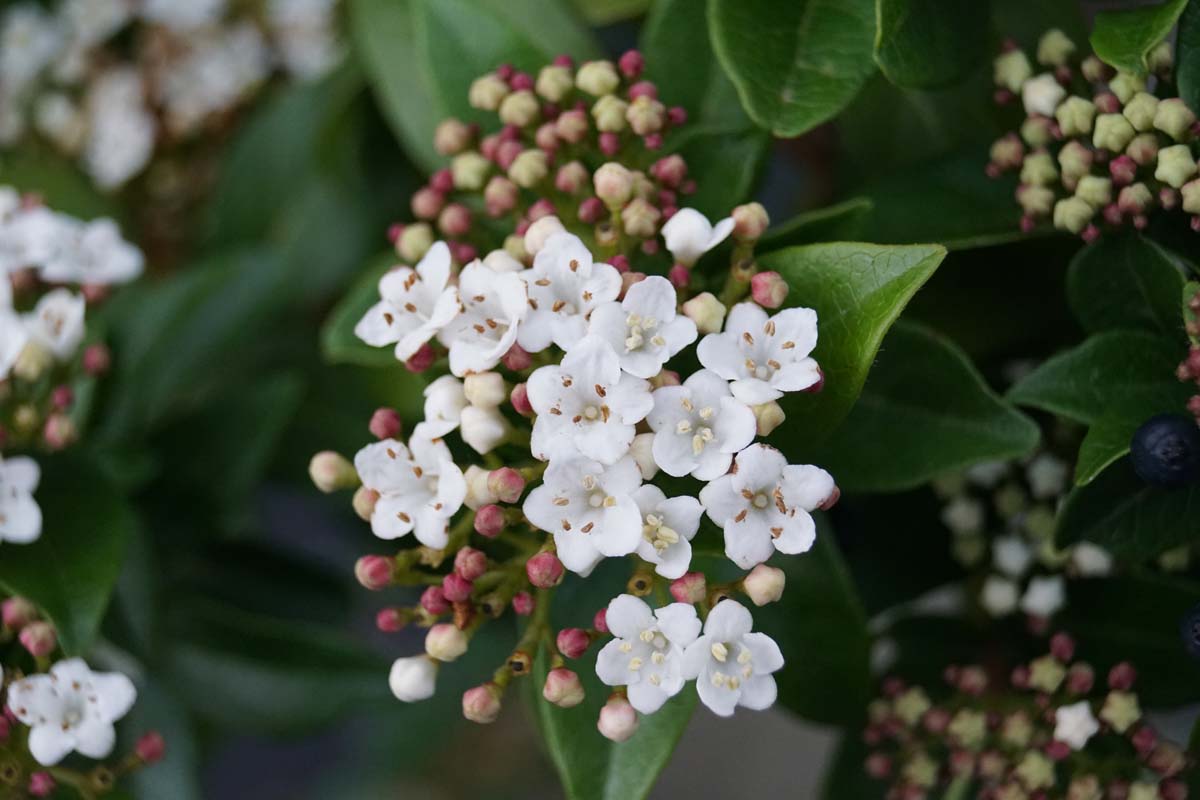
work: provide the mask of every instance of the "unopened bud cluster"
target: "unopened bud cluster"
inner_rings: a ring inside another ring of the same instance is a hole
[[[1163,42],[1149,55],[1153,73],[1147,77],[1112,70],[1093,55],[1085,55],[1059,30],[1050,30],[1039,41],[1035,63],[1012,42],[994,62],[997,102],[1003,105],[1019,100],[1026,115],[1018,130],[1004,136],[993,144],[987,173],[993,177],[1012,170],[1021,176],[1015,198],[1022,209],[1021,227],[1028,232],[1044,222],[1092,241],[1106,228],[1144,228],[1155,209],[1180,209],[1191,216],[1192,229],[1200,231],[1200,184],[1197,167],[1197,115],[1179,98],[1154,93],[1149,81],[1170,79],[1173,63],[1170,43]]]
[[[1186,299],[1185,324],[1186,332],[1191,343],[1186,357],[1177,368],[1177,376],[1181,381],[1195,385],[1198,392],[1190,398],[1187,405],[1188,412],[1200,423],[1200,290],[1190,297]]]
[[[951,784],[969,783],[974,796],[991,800],[1031,800],[1035,798],[1074,800],[1185,800],[1194,767],[1179,746],[1164,740],[1144,717],[1133,688],[1136,672],[1128,662],[1116,663],[1105,676],[1089,663],[1075,659],[1075,642],[1061,632],[1050,639],[1050,652],[1014,669],[1006,678],[989,674],[982,666],[948,666],[944,672],[945,687],[909,686],[896,677],[884,680],[882,696],[871,703],[864,739],[871,751],[863,767],[871,777],[889,783],[889,800],[919,800],[941,797]]]

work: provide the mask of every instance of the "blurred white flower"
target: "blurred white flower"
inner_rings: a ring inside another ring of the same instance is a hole
[[[40,508],[33,496],[40,479],[40,468],[33,459],[26,457],[0,457],[0,540],[23,544],[36,540],[41,535],[42,517]]]

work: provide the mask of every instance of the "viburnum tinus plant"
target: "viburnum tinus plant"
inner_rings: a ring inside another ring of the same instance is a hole
[[[380,539],[402,541],[399,553],[361,557],[355,573],[366,589],[426,585],[418,605],[382,609],[379,628],[427,627],[424,654],[396,660],[389,679],[395,696],[409,702],[432,696],[440,665],[461,658],[482,626],[508,612],[528,618],[511,654],[486,682],[463,694],[463,714],[476,722],[495,721],[510,683],[543,662],[542,701],[565,707],[579,705],[585,692],[569,663],[597,645],[596,675],[614,690],[596,720],[601,734],[618,742],[634,735],[640,714],[653,714],[693,680],[701,701],[719,715],[771,706],[784,657],[770,636],[753,630],[753,618],[739,596],[758,606],[780,599],[785,573],[765,564],[776,552],[797,557],[814,546],[813,510],[831,508],[840,494],[831,476],[817,466],[793,464],[778,449],[753,441],[785,422],[778,400],[790,392],[821,391],[824,376],[811,354],[818,340],[818,316],[808,307],[781,309],[788,287],[777,273],[756,268],[753,247],[768,225],[761,205],[739,206],[716,224],[680,203],[692,188],[683,157],[655,158],[664,129],[685,124],[684,113],[665,108],[654,84],[639,79],[643,57],[631,50],[618,63],[557,60],[533,77],[505,66],[473,82],[471,104],[498,113],[503,128],[487,135],[453,119],[440,124],[435,144],[454,161],[413,196],[413,209],[451,241],[434,241],[431,225],[421,222],[392,228],[398,252],[418,263],[389,270],[379,279],[379,299],[354,327],[366,344],[391,347],[411,371],[430,374],[422,419],[402,438],[404,420],[384,407],[369,420],[376,441],[348,460],[328,451],[313,458],[310,474],[324,491],[356,486],[354,507]],[[626,575],[606,590],[613,598],[582,626],[552,630],[548,621],[556,589],[568,572],[586,580],[606,557],[625,560]],[[721,535],[724,555],[746,574],[732,581],[714,581],[692,557],[703,517]],[[693,290],[695,262],[732,235],[736,245],[719,296]],[[490,232],[467,205],[482,191],[485,219],[502,220],[503,248],[486,250]]]

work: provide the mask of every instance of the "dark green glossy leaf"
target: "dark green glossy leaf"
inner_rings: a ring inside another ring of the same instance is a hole
[[[835,241],[858,241],[863,223],[873,209],[873,202],[867,198],[853,198],[837,204],[801,213],[768,230],[758,244],[758,251],[767,252],[785,247]]]
[[[930,88],[953,82],[988,54],[990,27],[990,3],[985,0],[962,2],[958,0],[877,0],[877,26],[874,56],[884,74],[896,85],[914,88]]]
[[[1094,52],[1100,59],[1117,68],[1132,73],[1143,74],[1147,72],[1147,56],[1152,49],[1166,38],[1174,27],[1188,0],[1167,0],[1156,5],[1117,9],[1102,12],[1096,15],[1090,41]]]
[[[843,426],[818,449],[812,460],[832,472],[842,490],[854,492],[895,491],[919,486],[937,475],[964,468],[979,461],[1017,458],[1029,452],[1039,442],[1038,426],[994,393],[958,346],[929,329],[902,321],[891,328],[861,395]]]
[[[859,394],[883,337],[914,293],[929,279],[946,254],[940,245],[885,246],[853,243],[834,243],[788,248],[767,254],[760,259],[762,268],[778,271],[790,285],[789,304],[809,306],[817,310],[820,338],[814,354],[827,377],[821,393],[790,396],[784,403],[788,416],[784,445],[792,458],[800,458],[802,449],[831,434],[849,412]]]
[[[1136,233],[1105,236],[1080,251],[1072,261],[1067,278],[1068,300],[1074,313],[1088,331],[1099,331],[1115,328],[1142,328],[1176,337],[1183,326],[1179,309],[1179,299],[1183,284],[1182,274],[1169,254],[1155,243]]]
[[[783,4],[772,0],[711,0],[708,13],[715,53],[739,92],[743,107],[758,124],[780,137],[795,137],[833,117],[852,100],[874,69],[872,54],[875,25],[873,0],[795,0]]]
[[[72,656],[84,653],[94,640],[119,574],[127,540],[138,522],[124,499],[94,464],[79,455],[38,456],[43,475],[34,496],[44,513],[41,538],[28,545],[5,543],[0,558],[0,585],[9,593],[25,596],[41,608],[56,627],[63,651]]]
[[[1200,109],[1200,3],[1193,2],[1188,4],[1180,19],[1176,42],[1176,59],[1175,77],[1179,95],[1191,110]]]
[[[204,796],[199,781],[199,748],[195,738],[190,716],[176,698],[156,680],[144,678],[138,682],[138,700],[118,728],[126,740],[123,747],[130,750],[137,737],[148,731],[158,731],[163,737],[167,745],[163,759],[151,766],[134,772],[128,781],[133,796],[139,800],[160,800],[168,797],[174,800],[199,800]]]
[[[1145,561],[1172,547],[1197,542],[1196,518],[1200,511],[1200,485],[1168,490],[1148,485],[1137,476],[1127,458],[1111,465],[1089,483],[1072,491],[1059,514],[1056,539],[1061,548],[1082,541],[1090,541],[1107,549],[1119,557]]]
[[[1129,452],[1132,436],[1141,423],[1153,414],[1138,415],[1113,411],[1105,414],[1096,420],[1088,430],[1080,446],[1075,469],[1075,481],[1077,485],[1082,485],[1090,482],[1107,467]]]
[[[760,172],[770,144],[770,137],[756,128],[733,128],[696,125],[682,130],[678,136],[669,139],[665,147],[682,155],[688,163],[690,175],[694,164],[698,190],[686,199],[687,204],[714,219],[727,216],[734,206],[747,199]]]
[[[856,800],[883,800],[888,787],[888,782],[872,779],[867,773],[864,765],[870,751],[863,742],[861,732],[855,728],[849,728],[843,732],[831,761],[827,766],[822,783],[820,797],[824,800],[845,800],[850,797]]]
[[[608,25],[639,16],[645,13],[652,5],[651,0],[573,0],[573,3],[585,21],[593,25]]]

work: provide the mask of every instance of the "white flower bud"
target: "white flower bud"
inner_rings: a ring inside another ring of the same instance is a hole
[[[358,486],[360,482],[359,477],[353,465],[344,456],[332,451],[323,451],[314,455],[310,461],[309,474],[315,486],[324,493],[329,493],[342,489],[352,488]]]
[[[695,323],[700,334],[720,333],[727,309],[711,292],[704,292],[683,303],[682,308],[684,314]]]
[[[1055,67],[1064,65],[1075,52],[1077,47],[1060,29],[1052,29],[1045,32],[1039,40],[1037,50],[1037,61],[1044,66]]]
[[[1017,586],[1014,582],[998,576],[992,575],[987,578],[982,588],[980,600],[983,607],[992,617],[1002,617],[1012,613],[1016,609],[1018,598]]]
[[[1017,188],[1016,197],[1019,204],[1027,215],[1034,217],[1046,216],[1051,213],[1055,197],[1053,190],[1044,186],[1022,185]]]
[[[620,79],[613,64],[608,61],[601,60],[585,62],[579,69],[575,77],[575,85],[582,90],[596,96],[609,95],[616,90],[620,83]]]
[[[1015,49],[998,56],[994,61],[994,83],[1013,92],[1020,91],[1023,83],[1032,76],[1032,68],[1027,57],[1024,52]]]
[[[1056,109],[1066,95],[1066,91],[1052,73],[1044,73],[1025,82],[1022,87],[1022,101],[1027,114],[1037,114],[1048,117],[1053,116]]]
[[[498,111],[501,121],[507,125],[514,125],[522,129],[538,119],[540,111],[540,105],[535,95],[527,89],[515,92],[505,97],[501,103]]]
[[[614,95],[605,95],[595,102],[591,111],[597,129],[602,132],[620,132],[626,128],[626,112],[629,104]]]
[[[977,533],[982,529],[984,521],[984,511],[980,502],[965,496],[959,496],[950,501],[943,509],[941,513],[941,518],[944,524],[952,531],[957,534]]]
[[[1200,215],[1200,180],[1193,180],[1181,187],[1182,203],[1182,208],[1184,212],[1191,214]]]
[[[1112,186],[1111,179],[1093,175],[1086,175],[1079,179],[1076,190],[1076,196],[1084,200],[1094,207],[1103,207],[1111,202]]]
[[[1061,609],[1064,603],[1064,582],[1062,576],[1035,577],[1031,579],[1021,600],[1020,606],[1022,611],[1028,614],[1039,617],[1049,617]]]
[[[783,570],[763,564],[759,564],[742,580],[742,587],[745,593],[756,606],[760,607],[779,600],[782,596],[786,581],[786,576]]]
[[[1188,137],[1191,126],[1196,122],[1196,116],[1180,98],[1170,98],[1159,102],[1156,108],[1155,115],[1153,122],[1154,127],[1170,136],[1177,141],[1183,141]]]
[[[454,624],[446,623],[441,623],[431,627],[426,636],[425,645],[426,652],[430,658],[443,662],[452,662],[467,651],[469,643],[467,635]]]
[[[1167,147],[1159,151],[1155,178],[1177,189],[1181,188],[1197,171],[1195,160],[1188,145],[1180,144]]]
[[[600,166],[596,171],[593,177],[593,184],[596,196],[610,208],[618,208],[624,205],[632,196],[633,186],[633,174],[621,164],[614,162],[609,162]]]
[[[540,218],[533,222],[526,231],[524,239],[524,250],[531,255],[536,255],[542,248],[549,237],[554,234],[563,232],[565,228],[557,216],[549,215]]]
[[[489,73],[475,80],[471,85],[468,92],[468,101],[472,107],[488,111],[495,111],[499,108],[501,101],[509,94],[509,85],[495,73]]]
[[[523,188],[532,188],[548,174],[547,155],[540,149],[529,149],[521,152],[511,164],[508,171],[509,177],[519,186]]]
[[[1129,121],[1135,130],[1139,132],[1145,132],[1153,129],[1159,100],[1146,92],[1139,92],[1125,106],[1122,113]]]
[[[535,86],[537,93],[550,102],[557,103],[574,88],[574,78],[569,67],[557,65],[549,65],[541,69],[538,75]]]
[[[643,480],[648,481],[652,480],[658,472],[659,468],[652,454],[652,446],[655,435],[654,433],[642,433],[635,436],[631,444],[630,453],[639,467]]]
[[[1056,228],[1078,234],[1090,223],[1095,213],[1095,208],[1080,197],[1072,197],[1058,201],[1055,205],[1053,213],[1053,223]]]
[[[774,400],[751,407],[757,423],[757,434],[762,437],[766,437],[785,421],[785,414],[781,406]]]
[[[1135,136],[1136,132],[1130,123],[1122,114],[1114,113],[1100,115],[1095,122],[1093,137],[1093,143],[1095,147],[1107,149],[1113,152],[1121,152]]]
[[[402,702],[414,702],[427,699],[435,693],[438,663],[425,655],[400,658],[394,662],[389,673],[389,685],[393,694]]]
[[[504,249],[490,251],[483,259],[483,263],[496,273],[519,272],[524,270],[525,266]]]
[[[1044,151],[1039,151],[1025,157],[1020,176],[1020,183],[1034,185],[1050,185],[1058,179],[1058,172],[1050,155]]]
[[[491,408],[501,405],[507,398],[507,389],[504,379],[498,372],[484,372],[467,375],[463,380],[463,389],[465,398],[471,405],[484,408]]]
[[[1070,561],[1079,574],[1084,577],[1102,577],[1110,574],[1113,566],[1113,557],[1104,549],[1089,542],[1080,542],[1071,549]]]
[[[645,136],[656,132],[662,129],[666,116],[666,110],[662,103],[646,95],[639,95],[629,106],[626,111],[626,119],[633,131],[640,136]]]
[[[488,478],[491,472],[476,465],[470,465],[464,472],[464,478],[466,485],[466,491],[464,505],[471,510],[477,510],[484,506],[497,503],[499,498],[488,489]]]
[[[506,439],[510,429],[508,422],[496,407],[487,407],[469,406],[461,411],[460,434],[464,442],[482,455],[489,452]]]
[[[451,162],[451,174],[455,188],[466,191],[478,191],[482,189],[492,165],[486,158],[476,151],[467,151],[455,156]]]
[[[442,155],[451,156],[463,151],[470,144],[472,137],[472,130],[468,125],[455,118],[447,118],[437,125],[434,136],[434,147]]]
[[[1055,117],[1059,124],[1062,133],[1065,137],[1084,136],[1092,132],[1096,111],[1094,103],[1081,97],[1071,96],[1058,106],[1055,112]]]
[[[639,723],[637,713],[625,698],[613,695],[607,702],[600,712],[597,726],[602,735],[613,742],[622,742],[628,740],[636,733]]]

